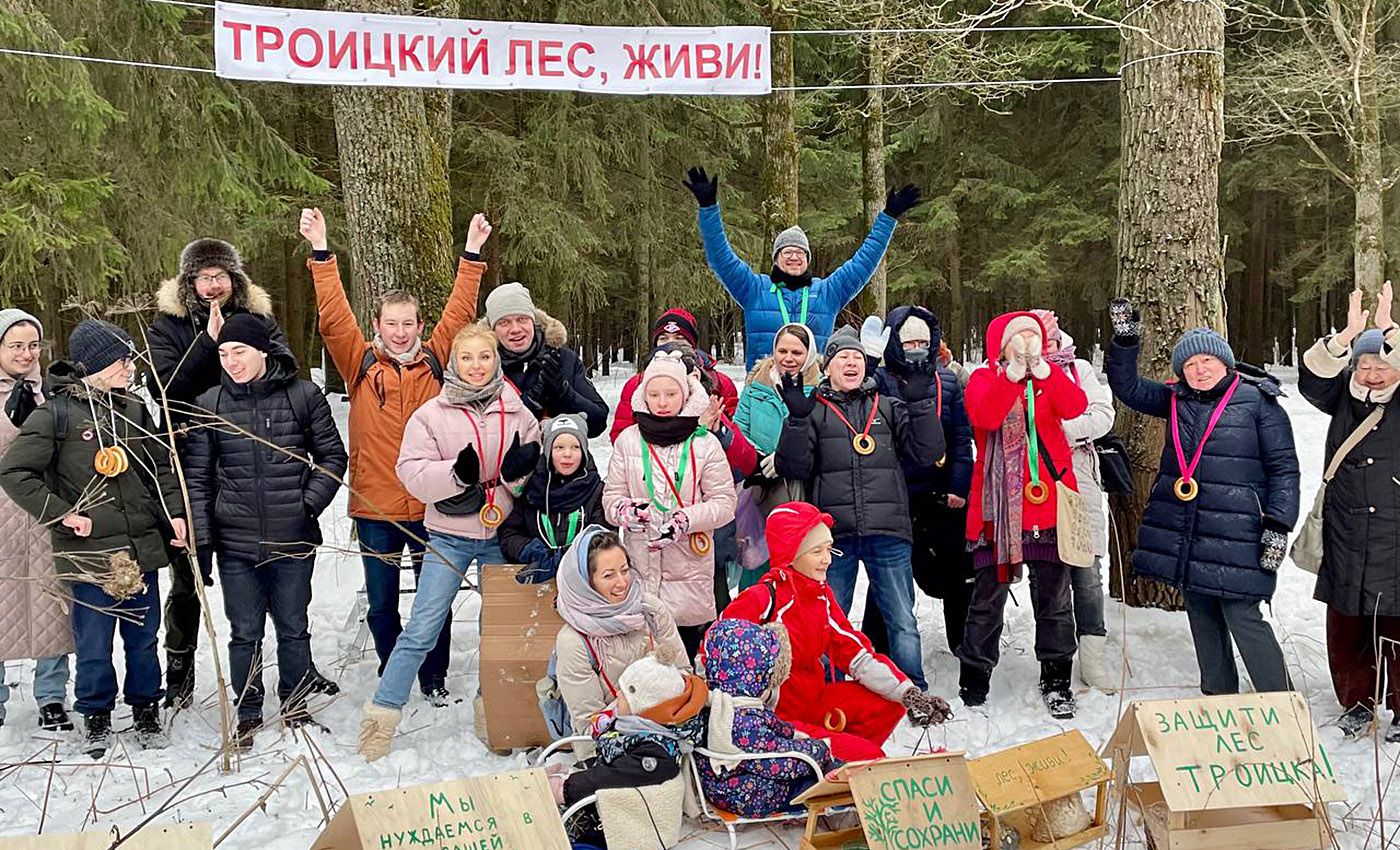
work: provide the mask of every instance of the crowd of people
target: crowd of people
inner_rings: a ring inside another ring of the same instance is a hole
[[[1076,715],[1072,669],[1092,688],[1118,688],[1122,666],[1108,659],[1102,567],[1109,541],[1098,443],[1114,428],[1114,402],[1166,421],[1167,437],[1131,557],[1135,573],[1181,589],[1205,694],[1238,693],[1237,650],[1257,691],[1290,689],[1289,667],[1260,605],[1271,599],[1299,511],[1299,463],[1278,380],[1238,359],[1219,333],[1193,328],[1176,341],[1167,383],[1139,374],[1140,317],[1127,300],[1113,302],[1105,382],[1050,308],[1008,312],[987,323],[983,365],[957,363],[930,305],[911,305],[838,329],[837,316],[862,290],[920,192],[896,188],[857,253],[826,277],[814,276],[808,236],[795,225],[775,238],[767,274],[750,269],[731,249],[719,214],[718,180],[697,167],[687,174],[713,275],[743,309],[747,379],[740,393],[704,348],[694,314],[679,306],[656,317],[649,353],[610,411],[559,323],[516,281],[493,288],[477,311],[490,223],[472,218],[451,292],[431,334],[412,294],[386,291],[374,302],[369,339],[355,320],[319,209],[301,213],[323,342],[349,393],[348,450],[321,390],[302,379],[266,292],[251,281],[235,248],[214,238],[192,241],[157,294],[158,316],[148,330],[151,405],[132,389],[141,350],[123,328],[92,318],[69,335],[66,358],[41,371],[42,324],[18,308],[0,311],[1,578],[19,580],[0,615],[1,659],[36,658],[34,691],[44,729],[73,729],[65,707],[71,655],[85,751],[97,758],[113,745],[112,713],[120,691],[142,747],[163,746],[162,709],[192,704],[202,584],[221,586],[238,748],[250,748],[266,722],[263,645],[268,619],[276,636],[277,721],[291,727],[311,721],[310,696],[339,691],[313,661],[308,620],[321,516],[347,480],[380,682],[364,708],[358,748],[370,760],[388,753],[415,681],[424,701],[447,705],[453,601],[481,564],[519,563],[518,582],[555,581],[562,627],[541,705],[559,734],[592,735],[598,757],[554,785],[562,804],[608,787],[658,785],[675,777],[681,753],[700,742],[717,755],[699,764],[706,796],[736,816],[770,813],[817,778],[811,766],[880,757],[896,726],[941,724],[953,709],[927,687],[915,588],[941,600],[944,638],[961,663],[957,700],[969,709],[988,702],[1011,587],[1028,575],[1044,708],[1059,721]],[[1317,598],[1328,606],[1328,650],[1345,733],[1360,736],[1377,721],[1376,672],[1388,664],[1389,741],[1400,741],[1400,661],[1375,638],[1400,639],[1400,508],[1392,478],[1400,473],[1400,416],[1385,417],[1400,383],[1400,336],[1387,283],[1371,317],[1357,292],[1343,330],[1319,340],[1303,357],[1300,392],[1331,418]],[[400,620],[400,579],[407,568],[417,575],[410,615]],[[613,447],[604,470],[589,445],[607,431]],[[126,662],[120,690],[111,655],[119,630]],[[862,567],[869,585],[863,612],[852,610]],[[802,752],[805,758],[746,760],[744,753]],[[164,671],[156,646],[164,620]]]

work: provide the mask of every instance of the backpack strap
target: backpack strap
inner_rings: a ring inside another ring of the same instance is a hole
[[[66,393],[59,393],[46,397],[51,407],[54,426],[55,444],[61,444],[68,436],[70,416],[69,403]]]
[[[378,358],[372,346],[368,346],[363,354],[353,385],[358,385],[365,377]],[[426,363],[435,380],[440,386],[443,382],[444,368],[441,362],[429,348],[425,347],[421,349]]]
[[[601,661],[591,641],[588,636],[579,633],[588,651],[590,658],[590,663],[593,671],[603,683],[613,698],[617,697],[618,693],[617,689],[611,681],[603,669]]]
[[[308,392],[320,390],[313,387],[309,390],[305,382],[298,381],[290,387],[286,391],[295,419],[304,437],[306,450],[309,456],[313,455],[315,443],[311,425],[312,421]]]

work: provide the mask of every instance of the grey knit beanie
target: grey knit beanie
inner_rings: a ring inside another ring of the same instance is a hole
[[[572,434],[579,442],[585,457],[585,466],[591,455],[587,430],[586,418],[579,414],[560,414],[551,418],[542,426],[543,446],[543,455],[547,462],[552,455],[552,450],[555,442],[561,435]]]
[[[858,333],[852,326],[844,325],[833,333],[828,340],[824,353],[824,368],[829,365],[832,359],[841,351],[852,350],[865,354]]]
[[[32,323],[37,329],[41,340],[44,335],[43,327],[39,320],[31,314],[19,308],[7,308],[0,311],[0,340],[14,326],[19,323],[26,322]]]
[[[798,247],[802,249],[810,262],[811,254],[809,241],[807,236],[800,226],[794,225],[779,233],[774,241],[772,251],[772,258],[775,263],[779,254],[785,247]]]
[[[1223,362],[1228,369],[1236,368],[1236,358],[1229,344],[1220,334],[1208,328],[1201,327],[1189,330],[1182,335],[1174,347],[1172,355],[1172,369],[1177,376],[1184,379],[1184,365],[1191,357],[1202,354],[1213,356]]]
[[[534,317],[535,309],[528,289],[521,282],[511,282],[497,287],[487,296],[485,307],[488,323],[493,327],[507,317],[522,315]]]
[[[101,320],[87,319],[78,324],[70,334],[68,342],[69,359],[81,367],[86,375],[95,375],[119,360],[135,356],[134,344],[129,334],[120,327]]]
[[[1365,331],[1354,340],[1352,347],[1351,363],[1354,367],[1363,355],[1369,354],[1380,355],[1384,346],[1384,334],[1381,330],[1373,328]]]

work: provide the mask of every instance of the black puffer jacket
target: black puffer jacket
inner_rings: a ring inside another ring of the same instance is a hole
[[[266,376],[241,386],[225,375],[220,385],[203,393],[195,403],[231,425],[192,428],[189,433],[186,467],[197,542],[202,547],[210,544],[220,554],[259,562],[281,554],[304,555],[323,540],[317,518],[330,504],[347,469],[348,456],[325,397],[314,384],[297,379],[295,359],[280,347],[269,356]],[[248,433],[292,452],[295,457],[252,439]],[[320,468],[314,469],[304,460],[309,457]]]
[[[553,472],[548,454],[542,454],[529,483],[498,532],[498,542],[508,562],[525,565],[521,583],[537,583],[553,579],[564,554],[583,529],[595,524],[612,530],[602,506],[603,482],[591,453],[585,452],[585,465],[565,480]],[[568,536],[572,516],[574,535]],[[546,533],[554,534],[552,545]]]
[[[146,334],[152,362],[158,381],[151,381],[151,390],[159,402],[162,384],[171,410],[173,423],[178,427],[189,421],[188,408],[204,392],[219,385],[223,374],[219,360],[217,343],[205,333],[209,317],[208,307],[200,301],[190,284],[177,277],[163,281],[156,295],[156,306],[160,315],[148,328]],[[250,313],[263,318],[272,341],[287,346],[286,337],[274,318],[271,298],[263,288],[250,282],[241,274],[234,274],[232,294],[221,310],[225,319],[240,313]]]
[[[1260,567],[1263,531],[1267,528],[1286,533],[1293,527],[1299,512],[1299,470],[1290,420],[1278,401],[1282,389],[1274,377],[1249,375],[1243,378],[1209,438],[1194,476],[1200,488],[1197,499],[1185,503],[1174,496],[1174,482],[1182,475],[1168,425],[1157,477],[1142,519],[1132,560],[1134,571],[1196,593],[1231,599],[1271,599],[1277,575]],[[1163,384],[1138,375],[1139,345],[1125,346],[1115,340],[1109,350],[1106,367],[1112,393],[1132,410],[1167,420],[1173,395],[1177,398],[1182,448],[1189,462],[1202,438],[1215,407],[1238,373],[1230,371],[1214,389],[1198,393],[1183,383]]]
[[[1323,558],[1314,596],[1345,616],[1400,616],[1400,488],[1395,482],[1400,476],[1400,393],[1388,401],[1381,422],[1350,451],[1327,488],[1323,512],[1324,534]],[[1331,416],[1325,447],[1324,466],[1330,463],[1341,443],[1357,428],[1376,405],[1356,398],[1350,390],[1352,370],[1349,366],[1328,379],[1311,370],[1313,350],[1303,360],[1299,376],[1299,391],[1312,405]]]
[[[929,467],[906,464],[905,472],[911,495],[950,494],[966,498],[970,490],[974,460],[973,435],[965,407],[963,388],[956,374],[949,368],[941,366],[937,369],[938,382],[933,406],[940,419],[947,442],[947,458],[942,466]],[[938,320],[930,311],[918,306],[902,306],[890,311],[885,324],[891,332],[884,356],[884,365],[874,374],[880,393],[903,399],[903,385],[914,368],[907,358],[898,334],[908,317],[917,316],[928,324],[932,333],[930,357],[937,358],[942,329]]]
[[[560,321],[537,309],[535,314],[536,338],[530,349],[522,355],[515,355],[501,348],[503,372],[519,392],[532,414],[542,421],[559,414],[575,413],[586,417],[589,438],[600,436],[607,428],[609,408],[587,376],[582,361],[574,351],[566,347],[569,334]],[[540,380],[542,361],[540,355],[546,353],[558,357],[562,386],[555,392],[537,392],[535,386]],[[536,404],[536,395],[542,396],[544,404]]]
[[[908,491],[904,474],[904,465],[932,467],[945,453],[944,431],[937,416],[932,415],[932,398],[910,404],[878,393],[871,378],[858,389],[848,393],[834,391],[824,380],[815,395],[836,407],[859,430],[864,428],[878,395],[879,408],[869,431],[877,446],[871,455],[861,456],[854,450],[852,430],[820,399],[809,417],[790,416],[784,424],[776,452],[776,470],[781,477],[806,482],[810,501],[835,519],[835,537],[889,535],[912,541]]]

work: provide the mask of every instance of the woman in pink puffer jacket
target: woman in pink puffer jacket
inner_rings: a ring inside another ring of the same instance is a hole
[[[602,499],[607,519],[621,529],[633,568],[640,572],[647,592],[657,595],[672,612],[688,654],[693,657],[709,624],[715,619],[713,532],[734,519],[737,497],[729,465],[720,440],[697,423],[710,401],[697,377],[687,374],[679,355],[658,354],[647,368],[631,400],[637,421],[616,438]]]

